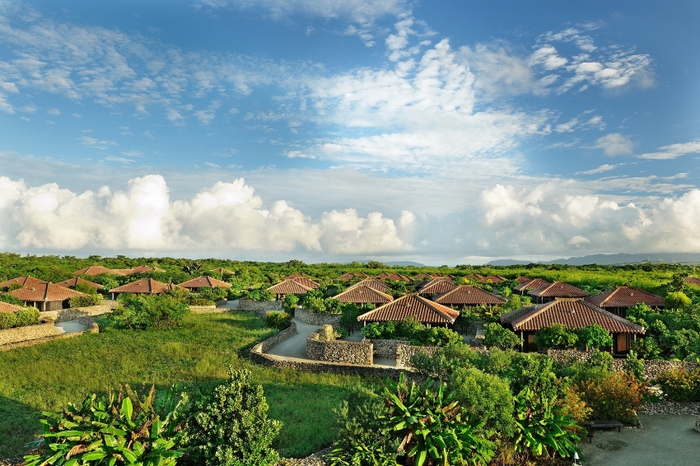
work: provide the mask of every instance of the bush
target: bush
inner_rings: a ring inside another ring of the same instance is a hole
[[[217,465],[256,466],[275,465],[279,458],[278,453],[271,446],[279,432],[282,423],[268,418],[268,406],[261,386],[250,382],[250,371],[246,370],[233,371],[229,366],[229,380],[215,389],[212,395],[204,397],[190,408],[185,426],[184,441],[186,452],[186,462],[195,465]]]
[[[15,325],[16,327],[20,327],[38,324],[40,316],[40,311],[36,308],[30,307],[28,308],[20,309],[14,313],[16,322]]]
[[[666,308],[671,309],[681,309],[689,306],[692,304],[692,300],[684,293],[681,291],[677,291],[675,292],[669,292],[665,299]]]
[[[299,302],[299,297],[294,294],[288,294],[284,296],[283,303],[284,310],[289,314],[293,314],[294,310]]]
[[[558,323],[554,323],[547,327],[542,328],[535,333],[534,340],[539,349],[567,349],[576,347],[578,340],[578,335],[573,331],[567,329],[563,324]]]
[[[121,304],[107,318],[118,328],[142,329],[159,328],[180,325],[185,315],[190,311],[187,304],[169,295],[146,295],[124,294],[119,297]]]
[[[495,347],[503,350],[512,349],[521,344],[520,338],[512,331],[504,327],[497,323],[488,323],[484,325],[484,345],[489,348]]]
[[[441,327],[433,327],[425,331],[425,344],[429,346],[445,346],[458,343],[463,342],[463,338],[456,332],[450,329]]]
[[[280,330],[286,329],[290,324],[292,319],[291,315],[285,312],[268,312],[265,318],[266,326]]]
[[[610,348],[613,343],[612,335],[595,322],[594,324],[579,329],[578,334],[578,338],[579,342],[586,346],[586,349],[591,349]]]
[[[700,401],[700,369],[696,369],[692,371],[684,369],[672,369],[662,374],[661,374],[657,381],[669,400],[674,401],[685,402]]]
[[[69,303],[71,307],[75,308],[76,307],[81,307],[92,306],[101,304],[102,300],[102,295],[98,294],[90,294],[83,296],[76,296],[70,299]]]
[[[25,303],[17,298],[11,295],[0,293],[0,302],[3,302],[19,306],[25,306]]]
[[[646,393],[645,386],[629,375],[620,373],[601,373],[576,382],[576,389],[582,399],[592,410],[591,418],[597,420],[617,420],[628,425],[637,425],[637,420],[635,414],[643,402],[643,398]]]
[[[8,329],[16,326],[16,317],[15,313],[11,312],[0,312],[0,330]]]
[[[459,369],[474,367],[474,361],[480,357],[475,351],[471,350],[469,346],[464,344],[453,344],[436,350],[432,355],[424,352],[419,352],[413,355],[409,364],[424,375],[442,380],[449,380],[453,373]]]
[[[97,398],[96,394],[88,395],[80,406],[70,405],[53,413],[45,412],[45,418],[41,420],[42,428],[41,439],[29,445],[34,449],[25,459],[28,466],[37,466],[46,464],[63,465],[127,463],[131,464],[173,466],[183,453],[177,446],[182,434],[176,417],[181,404],[170,395],[158,400],[153,386],[148,394],[140,395],[127,385],[116,394],[111,392],[105,397]]]

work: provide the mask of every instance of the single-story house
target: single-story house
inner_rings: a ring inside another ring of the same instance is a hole
[[[585,300],[599,307],[622,317],[626,317],[627,309],[640,303],[644,303],[651,308],[663,308],[665,305],[665,300],[657,295],[633,288],[625,286],[619,286],[612,290],[606,291],[597,295],[586,297]]]
[[[0,289],[8,288],[14,285],[19,285],[23,287],[28,286],[37,285],[47,283],[46,281],[42,280],[29,276],[22,276],[7,280],[0,283]]]
[[[379,280],[396,281],[401,281],[410,282],[411,280],[410,278],[401,274],[395,273],[383,273],[379,275],[375,277],[375,278]]]
[[[527,306],[502,315],[500,321],[502,325],[513,330],[521,339],[523,352],[536,351],[537,347],[534,341],[534,335],[539,329],[548,327],[555,323],[559,323],[570,329],[579,329],[596,323],[613,335],[613,343],[612,352],[616,354],[624,354],[630,350],[632,342],[637,336],[646,334],[644,328],[608,311],[602,309],[580,298],[562,298],[546,303]]]
[[[700,287],[700,279],[696,278],[697,277],[688,276],[683,279],[683,282],[696,286]]]
[[[316,289],[320,287],[320,284],[309,278],[300,274],[295,275],[286,278],[292,280],[298,283],[307,288],[312,289]]]
[[[86,268],[73,272],[73,275],[82,275],[95,276],[103,274],[118,275],[127,275],[123,271],[109,268],[102,266],[91,266]]]
[[[432,300],[438,303],[460,309],[473,306],[486,305],[490,307],[494,305],[498,305],[506,303],[506,299],[500,296],[481,289],[473,285],[461,285],[451,290],[437,296]]]
[[[373,278],[366,278],[356,283],[351,286],[360,286],[360,285],[369,287],[373,289],[381,292],[386,293],[391,290],[391,287],[383,282],[380,281]]]
[[[231,287],[232,285],[228,283],[222,281],[209,276],[202,276],[187,281],[179,284],[178,286],[189,289],[191,291],[196,291],[202,288],[220,288],[225,289]]]
[[[484,278],[484,276],[479,274],[473,273],[475,274],[472,274],[466,275],[462,277],[465,281],[474,282],[475,282]]]
[[[333,297],[341,302],[352,303],[359,305],[363,305],[369,303],[373,304],[377,306],[390,302],[394,299],[392,296],[365,285],[356,285],[349,288],[345,291]]]
[[[453,324],[459,315],[459,312],[446,306],[437,303],[421,296],[414,294],[408,294],[361,315],[357,318],[359,322],[382,322],[393,321],[398,322],[412,318],[419,322],[428,325],[436,325],[445,326]]]
[[[435,278],[427,282],[423,283],[418,286],[418,294],[425,296],[431,296],[441,294],[455,289],[457,286],[451,279],[444,277]]]
[[[279,283],[268,288],[269,291],[273,292],[276,296],[276,300],[280,300],[284,299],[284,296],[288,294],[305,294],[313,288],[305,286],[293,279],[288,279]]]
[[[493,275],[489,275],[489,276],[482,277],[482,278],[478,280],[478,283],[485,284],[490,282],[492,284],[496,284],[507,280],[505,277]]]
[[[529,277],[525,276],[520,276],[514,279],[519,285],[522,285],[531,281],[533,280]]]
[[[149,278],[145,278],[108,290],[112,295],[112,299],[116,299],[121,293],[150,294],[158,294],[168,292],[179,286],[171,283],[163,283]]]
[[[57,283],[57,285],[73,289],[79,284],[86,285],[92,288],[97,291],[100,291],[104,289],[103,285],[78,277],[76,277]]]
[[[369,275],[368,275],[364,273],[355,273],[349,272],[343,274],[337,278],[337,280],[342,281],[350,281],[358,278],[362,279],[369,278]]]
[[[531,279],[513,288],[513,292],[514,291],[523,296],[532,290],[543,288],[547,286],[551,285],[551,283],[545,280],[541,279]]]
[[[545,303],[553,300],[557,298],[582,298],[590,295],[589,293],[581,289],[567,283],[559,281],[554,281],[556,282],[540,288],[529,290],[528,295],[532,296],[537,303]]]
[[[71,298],[81,296],[87,296],[86,294],[61,286],[47,282],[34,284],[6,293],[24,302],[28,307],[35,307],[42,311],[47,311],[70,308],[69,302]]]
[[[22,307],[0,301],[0,313],[13,313],[22,309],[24,309]]]
[[[159,272],[163,272],[165,270],[152,266],[143,265],[132,268],[124,269],[115,269],[116,271],[121,272],[125,275],[131,275],[141,273]]]

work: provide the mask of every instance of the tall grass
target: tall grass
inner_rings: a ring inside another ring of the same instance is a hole
[[[39,428],[40,411],[50,410],[70,402],[79,402],[87,393],[98,392],[126,383],[136,386],[155,384],[158,388],[167,389],[175,385],[194,394],[208,390],[225,379],[227,365],[250,368],[255,382],[263,384],[273,418],[281,420],[284,424],[278,443],[279,452],[285,456],[304,456],[332,443],[335,433],[335,416],[332,410],[347,398],[350,388],[361,383],[360,378],[264,368],[253,364],[242,357],[253,343],[275,332],[264,326],[264,322],[250,313],[188,315],[180,328],[146,331],[116,330],[110,329],[98,334],[90,334],[0,353],[0,458],[22,456],[25,452],[23,446]]]

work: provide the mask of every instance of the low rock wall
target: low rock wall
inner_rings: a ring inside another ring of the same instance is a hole
[[[391,359],[397,359],[397,349],[400,345],[409,346],[411,342],[407,341],[398,340],[376,339],[366,339],[362,341],[367,341],[373,344],[374,350],[374,356],[378,358]]]
[[[673,369],[679,369],[694,370],[700,366],[698,363],[679,361],[653,360],[643,360],[644,365],[643,378],[646,380],[655,380],[663,373]],[[569,365],[578,362],[586,362],[594,352],[587,352],[568,350],[548,350],[547,355],[553,358],[556,362]],[[613,362],[613,370],[617,372],[624,371],[625,359],[615,359]]]
[[[652,415],[697,415],[700,417],[700,402],[685,402],[663,401],[652,403],[647,403],[640,408],[639,414]]]
[[[310,335],[306,341],[306,357],[313,360],[361,365],[373,365],[373,344],[366,341],[359,342],[337,341],[323,341],[319,339],[319,334],[315,332]]]
[[[224,313],[230,311],[230,309],[222,308],[217,308],[216,305],[200,306],[194,306],[190,305],[189,308],[191,313],[197,314],[218,313]]]
[[[88,328],[85,331],[80,333],[99,333],[99,327],[94,318],[92,317],[82,317],[78,319],[77,319],[79,324],[84,325]]]
[[[396,367],[411,368],[410,361],[412,356],[420,352],[423,352],[432,355],[439,348],[434,346],[414,346],[403,344],[398,346],[396,352]]]
[[[0,330],[0,345],[5,345],[30,340],[39,339],[57,334],[53,322],[49,322],[47,323]]]
[[[283,301],[254,301],[250,299],[244,298],[239,299],[239,310],[244,311],[256,312],[277,311],[283,311]]]
[[[309,325],[331,325],[335,327],[339,326],[341,315],[337,314],[321,314],[309,312],[301,307],[295,307],[294,317],[298,320]]]
[[[291,321],[290,326],[255,346],[254,348],[259,347],[259,351],[263,353],[267,352],[273,347],[289,338],[298,333],[296,323],[292,322]]]
[[[110,304],[103,304],[105,303],[99,305],[64,309],[58,310],[41,312],[40,318],[44,319],[47,318],[51,319],[55,322],[64,322],[79,319],[80,317],[93,316],[99,316],[112,311]]]
[[[700,433],[700,415],[698,415],[696,419],[695,426],[695,430]]]

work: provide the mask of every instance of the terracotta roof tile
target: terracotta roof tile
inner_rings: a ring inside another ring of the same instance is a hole
[[[401,274],[395,273],[383,273],[374,278],[379,280],[400,281],[404,281],[408,282],[412,280],[408,277]]]
[[[348,281],[353,280],[357,278],[369,278],[368,274],[362,273],[353,273],[349,272],[341,275],[337,279],[341,281]]]
[[[75,277],[58,283],[56,284],[67,288],[74,288],[79,284],[83,284],[87,285],[96,290],[102,290],[104,287],[101,285],[79,277]]]
[[[545,280],[541,279],[532,279],[518,286],[514,287],[514,290],[519,292],[524,291],[532,290],[542,288],[551,285],[551,283]]]
[[[479,305],[497,305],[505,303],[507,300],[493,293],[490,293],[472,285],[462,285],[452,290],[442,294],[434,298],[435,302],[445,305],[464,305],[468,306]]]
[[[393,300],[393,297],[387,294],[364,285],[356,285],[333,297],[342,302],[349,302],[359,304],[371,303],[376,305],[388,303]]]
[[[299,283],[294,280],[289,279],[281,282],[268,288],[268,290],[274,293],[279,295],[294,294],[305,294],[312,289]]]
[[[515,279],[516,283],[517,282],[521,285],[531,281],[532,279],[526,276],[520,276]]]
[[[695,285],[696,286],[700,286],[700,279],[697,279],[699,278],[689,276],[684,278],[683,281],[689,284]]]
[[[565,282],[557,281],[549,285],[529,291],[528,294],[538,297],[557,297],[564,298],[571,297],[575,298],[588,296],[589,293]]]
[[[222,267],[218,267],[220,268],[216,268],[209,271],[212,272],[218,273],[222,275],[228,274],[229,275],[234,275],[234,272],[231,271]]]
[[[494,275],[490,275],[482,278],[478,280],[478,283],[488,283],[489,281],[494,284],[499,283],[503,281],[507,281],[507,279],[503,277]]]
[[[71,298],[79,296],[86,296],[86,294],[47,282],[34,284],[9,292],[8,294],[26,302],[43,302],[64,301]]]
[[[171,283],[163,283],[149,278],[145,278],[121,286],[108,291],[118,293],[132,293],[155,294],[168,292],[179,286]]]
[[[452,324],[458,316],[459,312],[415,294],[409,294],[383,305],[358,317],[359,321],[375,322],[394,321],[401,321],[412,318],[425,324]]]
[[[384,283],[373,278],[367,278],[352,285],[353,287],[363,285],[384,293],[388,292],[391,288],[390,286]]]
[[[205,288],[227,288],[231,287],[231,284],[222,281],[209,276],[202,276],[187,281],[179,284],[179,286],[190,289]]]
[[[607,291],[597,295],[587,297],[585,300],[601,308],[620,308],[631,307],[637,304],[642,303],[646,304],[651,307],[664,307],[665,303],[664,299],[660,297],[644,291],[624,286],[620,286],[612,290]]]
[[[645,334],[644,328],[625,319],[602,309],[579,298],[572,299],[557,299],[549,303],[524,307],[502,315],[500,319],[502,324],[510,324],[515,331],[536,331],[542,328],[547,327],[554,323],[560,323],[571,329],[578,329],[596,323],[606,330],[611,333],[628,333]]]
[[[418,289],[420,295],[428,295],[439,294],[447,292],[453,290],[457,287],[451,279],[445,278],[435,278],[420,285]]]
[[[101,266],[91,266],[86,268],[78,270],[72,274],[77,275],[83,275],[94,276],[103,274],[120,275],[126,275],[122,271]]]
[[[468,274],[470,275],[465,275],[463,278],[464,280],[469,281],[479,280],[483,278],[485,276],[478,274]]]
[[[297,277],[292,278],[292,280],[307,288],[314,289],[320,288],[320,284],[306,277],[301,276],[297,276]]]
[[[23,309],[23,307],[0,301],[0,313],[13,313],[19,310]]]
[[[40,280],[30,276],[23,276],[17,277],[0,283],[0,288],[11,287],[9,286],[18,284],[22,286],[28,286],[42,284],[47,282],[43,280]]]

